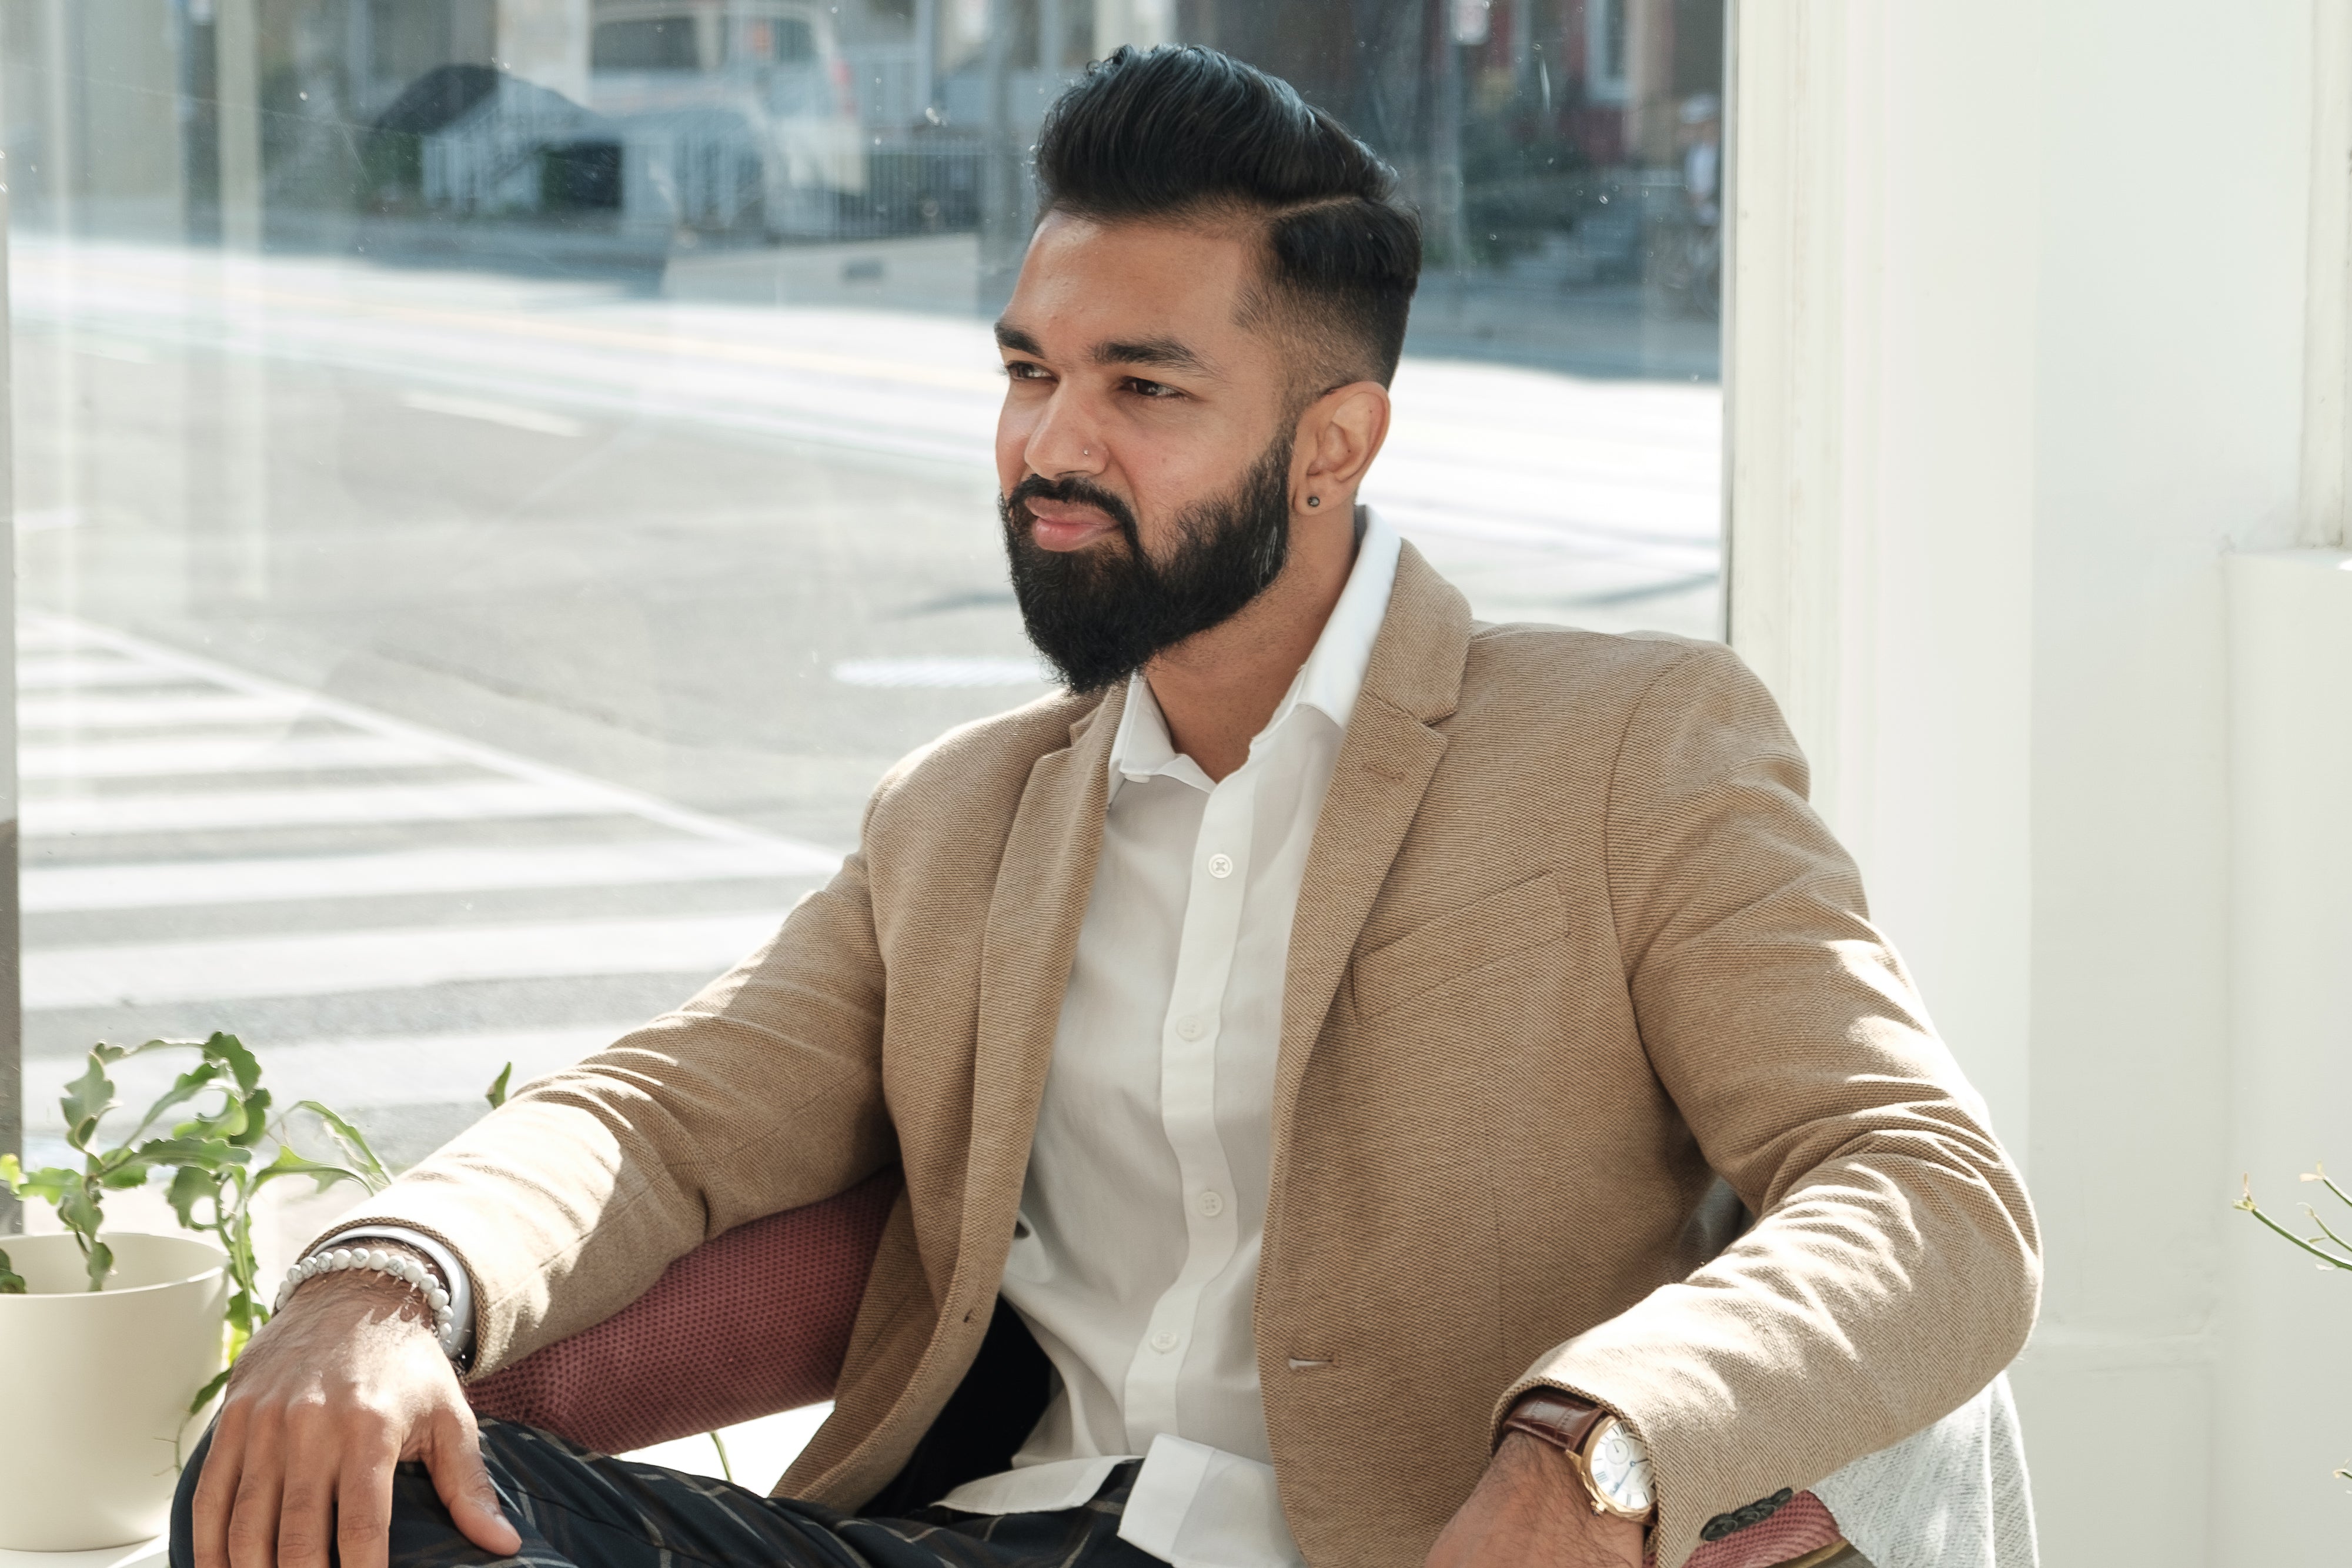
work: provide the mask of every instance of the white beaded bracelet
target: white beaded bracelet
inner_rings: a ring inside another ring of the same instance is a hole
[[[281,1310],[296,1288],[307,1281],[325,1273],[358,1269],[382,1273],[409,1285],[424,1296],[432,1312],[435,1335],[445,1354],[455,1359],[458,1352],[459,1332],[454,1319],[449,1294],[433,1270],[404,1251],[339,1248],[313,1253],[288,1270],[272,1308],[273,1314]]]

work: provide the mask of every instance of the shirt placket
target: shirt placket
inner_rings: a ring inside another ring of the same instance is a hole
[[[1179,1434],[1178,1395],[1184,1363],[1198,1332],[1198,1313],[1204,1288],[1231,1262],[1239,1243],[1234,1184],[1215,1121],[1217,1051],[1223,1009],[1243,913],[1250,865],[1257,768],[1247,764],[1211,789],[1193,850],[1174,984],[1161,1027],[1160,1107],[1163,1130],[1179,1166],[1186,1230],[1185,1260],[1173,1284],[1155,1302],[1126,1377],[1124,1410],[1131,1452],[1143,1452],[1156,1433]]]

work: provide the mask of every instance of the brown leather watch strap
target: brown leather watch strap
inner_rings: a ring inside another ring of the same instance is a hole
[[[1600,1407],[1554,1389],[1542,1388],[1530,1391],[1517,1400],[1504,1424],[1504,1430],[1522,1431],[1566,1452],[1578,1453],[1594,1426],[1608,1413]]]

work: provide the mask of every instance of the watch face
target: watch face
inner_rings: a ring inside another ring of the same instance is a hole
[[[1611,1505],[1629,1514],[1646,1513],[1654,1504],[1651,1460],[1645,1446],[1613,1416],[1605,1418],[1586,1449],[1587,1465],[1595,1487]]]

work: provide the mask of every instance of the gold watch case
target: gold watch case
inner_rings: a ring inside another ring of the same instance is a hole
[[[1575,1454],[1576,1466],[1595,1513],[1646,1522],[1654,1512],[1655,1492],[1648,1448],[1615,1415],[1605,1415],[1593,1427]]]

